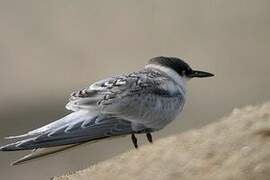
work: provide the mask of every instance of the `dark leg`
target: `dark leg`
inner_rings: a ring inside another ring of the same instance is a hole
[[[135,148],[137,149],[138,148],[137,139],[135,136],[135,134],[132,134],[131,137],[133,143]]]
[[[153,143],[152,137],[151,133],[146,133],[147,138],[150,143]]]

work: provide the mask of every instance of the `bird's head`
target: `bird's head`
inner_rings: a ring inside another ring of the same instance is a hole
[[[208,72],[196,70],[192,69],[187,63],[180,59],[175,57],[167,57],[159,56],[161,57],[157,57],[150,59],[149,64],[150,65],[156,65],[162,67],[168,68],[173,70],[174,71],[179,75],[184,78],[189,78],[187,79],[196,78],[202,78],[211,77],[215,75],[213,74]]]

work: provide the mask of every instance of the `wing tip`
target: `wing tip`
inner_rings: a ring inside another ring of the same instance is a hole
[[[12,145],[11,144],[7,144],[7,145],[0,146],[0,151],[10,151],[10,148],[8,148]]]
[[[15,151],[14,147],[16,146],[13,144],[7,144],[9,145],[5,145],[0,147],[0,151],[6,152],[7,151]]]

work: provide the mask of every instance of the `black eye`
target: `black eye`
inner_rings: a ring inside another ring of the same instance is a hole
[[[183,70],[182,73],[182,75],[186,75],[186,70]]]

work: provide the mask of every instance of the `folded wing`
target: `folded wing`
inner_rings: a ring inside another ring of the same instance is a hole
[[[169,98],[177,98],[183,94],[174,81],[166,76],[162,75],[158,72],[144,71],[146,72],[140,72],[127,75],[118,76],[107,79],[97,82],[86,88],[76,92],[72,94],[69,102],[65,107],[70,110],[76,111],[84,109],[89,111],[100,112],[103,114],[114,116],[129,120],[134,119],[139,119],[143,117],[146,109],[149,111],[158,109],[157,105],[160,105],[160,100],[168,101],[169,103]]]
[[[122,120],[117,118],[98,115],[99,116],[90,116],[87,114],[79,112],[73,112],[81,114],[80,116],[72,115],[74,116],[69,116],[77,119],[66,119],[66,123],[57,122],[60,124],[58,125],[52,126],[48,129],[46,128],[38,130],[33,136],[7,145],[0,148],[1,151],[8,151],[25,150],[41,148],[59,146],[71,144],[75,144],[89,141],[101,139],[114,136],[130,134],[132,132],[131,123],[128,121]]]

